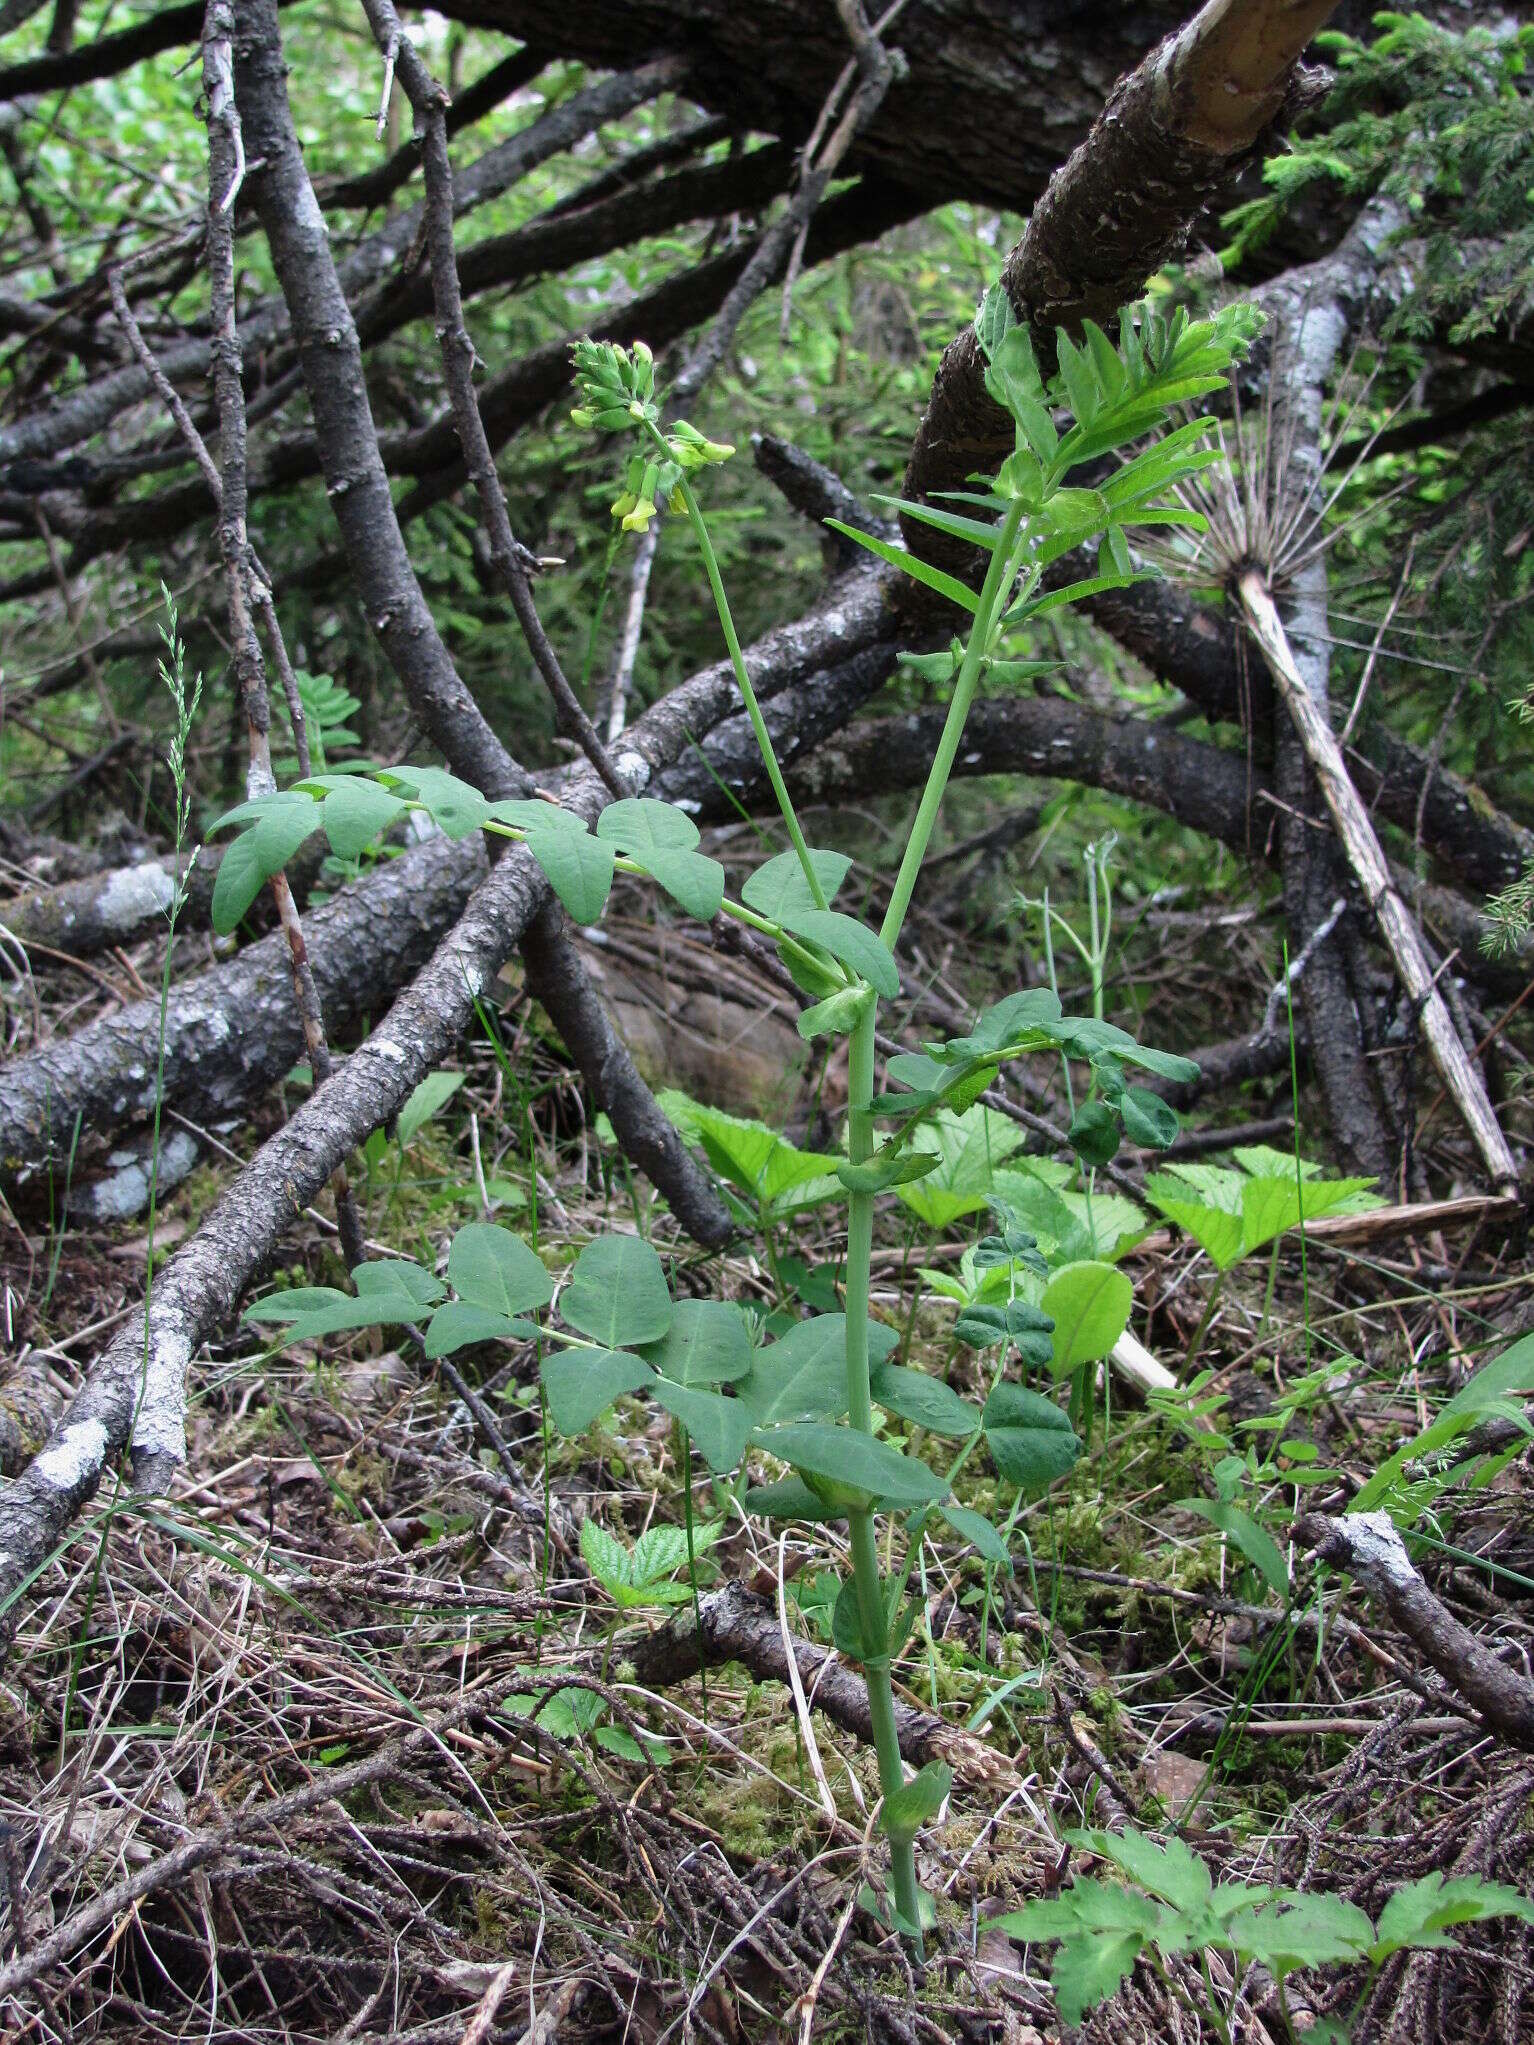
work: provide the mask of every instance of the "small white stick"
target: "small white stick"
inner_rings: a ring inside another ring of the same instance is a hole
[[[789,1628],[786,1609],[785,1572],[786,1535],[780,1535],[778,1546],[778,1562],[776,1588],[777,1615],[786,1658],[790,1687],[810,1766],[827,1819],[834,1829],[838,1822],[838,1812],[827,1781],[798,1667],[794,1644]]]

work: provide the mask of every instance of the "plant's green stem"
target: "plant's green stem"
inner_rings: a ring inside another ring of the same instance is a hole
[[[1203,1313],[1191,1339],[1185,1355],[1185,1365],[1190,1366],[1198,1355],[1212,1320],[1216,1308],[1221,1298],[1227,1273],[1221,1270],[1216,1276],[1207,1298]]]
[[[53,1188],[51,1154],[49,1166],[50,1230],[53,1240],[48,1276],[38,1313],[45,1315],[54,1292],[65,1238],[68,1231],[68,1211],[73,1172],[82,1126],[83,1110],[77,1110],[73,1126],[62,1197],[56,1224],[52,1210]]]
[[[1293,1148],[1301,1253],[1301,1267],[1306,1366],[1307,1372],[1312,1368],[1312,1321],[1308,1274],[1308,1250],[1304,1214],[1304,1193],[1299,1150],[1299,1122],[1297,1056],[1292,990],[1292,976],[1286,940],[1283,951],[1284,978],[1290,1053]]]
[[[817,908],[828,906],[790,797],[744,661],[714,549],[697,498],[684,476],[678,486],[703,561],[736,679],[778,805]],[[664,448],[664,438],[651,426],[652,437]]]
[[[853,1509],[848,1515],[853,1572],[862,1634],[871,1658],[864,1668],[882,1793],[887,1800],[903,1786],[904,1776],[895,1722],[893,1693],[888,1658],[889,1627],[871,1509]],[[868,1320],[874,1195],[853,1193],[849,1197],[846,1293],[846,1374],[850,1425],[866,1434],[873,1434],[868,1342]],[[873,1095],[875,1052],[875,1007],[871,1003],[852,1032],[849,1059],[849,1153],[852,1163],[865,1162],[872,1152],[873,1136],[869,1108]],[[911,1838],[890,1838],[892,1885],[897,1912],[915,1931],[920,1951],[920,1903]]]
[[[706,1718],[707,1712],[706,1655],[703,1651],[703,1634],[696,1568],[693,1487],[690,1435],[686,1427],[679,1424],[680,1443],[684,1492],[684,1512],[689,1584],[691,1590],[694,1620],[700,1651],[699,1672],[702,1706]]]
[[[1256,1339],[1260,1343],[1266,1332],[1269,1323],[1275,1291],[1282,1236],[1275,1237],[1269,1263],[1262,1313]]]
[[[970,636],[958,674],[943,731],[912,827],[880,934],[887,947],[893,951],[907,913],[978,684],[998,612],[1017,572],[1016,547],[1025,508],[1016,500],[1008,508],[988,566]]]

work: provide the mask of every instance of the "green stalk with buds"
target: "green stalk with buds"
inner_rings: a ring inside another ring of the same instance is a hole
[[[1131,531],[1204,522],[1178,500],[1177,484],[1214,460],[1203,420],[1170,417],[1220,384],[1256,326],[1242,307],[1199,322],[1146,309],[1122,314],[1116,342],[1089,322],[1080,341],[1057,336],[1057,372],[1048,378],[1000,286],[976,315],[988,390],[1015,422],[1015,447],[998,471],[929,503],[881,501],[971,555],[974,579],[950,573],[885,539],[831,523],[966,616],[968,628],[941,651],[901,656],[949,707],[879,928],[834,906],[853,862],[805,839],[743,657],[697,485],[734,450],[663,414],[650,350],[583,341],[574,349],[579,424],[626,445],[613,514],[621,533],[640,532],[665,509],[686,518],[790,845],[746,879],[736,899],[683,811],[646,797],[610,803],[593,827],[548,802],[489,800],[436,767],[320,777],[229,814],[247,829],[220,868],[215,927],[244,912],[267,860],[285,858],[317,824],[350,853],[414,805],[455,835],[482,828],[523,842],[575,920],[597,920],[616,872],[646,874],[689,914],[708,920],[722,911],[771,939],[808,1002],[798,1026],[806,1040],[847,1040],[850,1081],[846,1153],[838,1167],[847,1219],[844,1312],[812,1315],[769,1342],[739,1303],[672,1297],[659,1256],[637,1236],[601,1235],[579,1252],[557,1304],[545,1265],[519,1237],[485,1222],[458,1231],[443,1280],[407,1260],[371,1263],[358,1273],[358,1298],[316,1287],[259,1302],[248,1317],[282,1324],[290,1341],[389,1320],[425,1323],[428,1356],[487,1340],[543,1340],[542,1380],[554,1425],[580,1435],[620,1396],[653,1399],[749,1514],[846,1530],[850,1567],[833,1610],[834,1641],[866,1678],[892,1876],[885,1919],[918,1949],[932,1912],[918,1885],[915,1843],[948,1794],[949,1770],[930,1763],[908,1782],[899,1750],[891,1673],[918,1616],[905,1596],[918,1547],[939,1520],[988,1567],[1011,1568],[1007,1533],[952,1498],[952,1481],[983,1443],[1000,1478],[1021,1497],[1068,1473],[1081,1444],[1056,1398],[1015,1380],[1049,1363],[1051,1323],[1039,1309],[1041,1261],[1031,1237],[1010,1222],[976,1246],[975,1262],[998,1275],[997,1303],[966,1307],[954,1334],[991,1358],[989,1397],[977,1407],[941,1380],[894,1362],[895,1332],[870,1314],[870,1255],[878,1201],[941,1161],[914,1139],[928,1122],[971,1105],[1010,1059],[1036,1053],[1087,1068],[1069,1140],[1086,1166],[1107,1163],[1124,1137],[1163,1148],[1177,1135],[1177,1118],[1132,1070],[1188,1079],[1190,1061],[1142,1046],[1096,1014],[1069,1018],[1049,987],[1013,992],[984,1011],[964,1034],[888,1060],[880,1091],[876,1052],[879,1004],[900,993],[896,952],[972,706],[982,690],[1023,686],[1046,670],[1025,648],[1037,621],[1088,594],[1139,578]],[[905,1444],[904,1428],[964,1444],[935,1467]],[[880,1563],[879,1523],[904,1537],[904,1561],[887,1584]],[[783,1474],[747,1481],[747,1456]],[[1085,574],[1068,575],[1082,549],[1096,550]]]

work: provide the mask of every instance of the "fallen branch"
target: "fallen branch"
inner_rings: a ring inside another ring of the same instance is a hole
[[[1336,737],[1297,668],[1289,639],[1261,573],[1251,568],[1240,578],[1239,591],[1243,612],[1310,761],[1350,865],[1361,885],[1407,992],[1418,1009],[1423,1034],[1448,1091],[1468,1127],[1492,1179],[1500,1189],[1517,1187],[1517,1166],[1486,1095],[1484,1085],[1456,1031],[1424,951],[1415,922],[1397,892],[1369,817],[1350,779]]]
[[[757,1678],[790,1683],[788,1656],[772,1601],[738,1584],[727,1584],[700,1597],[696,1621],[691,1606],[680,1608],[668,1624],[627,1651],[636,1684],[655,1689],[684,1681],[708,1667],[737,1662]],[[992,1792],[1015,1788],[1019,1777],[1011,1763],[983,1742],[926,1711],[896,1699],[896,1724],[902,1756],[918,1766],[932,1759],[947,1762],[960,1782]],[[797,1639],[793,1644],[798,1674],[810,1703],[866,1744],[873,1740],[866,1686],[856,1670],[816,1644]]]
[[[387,1004],[449,931],[486,868],[481,843],[436,838],[374,868],[309,915],[315,982],[327,1029],[334,1035]],[[163,1100],[195,1121],[215,1124],[244,1115],[257,1097],[305,1054],[301,1023],[293,1001],[287,937],[278,929],[234,958],[173,986],[166,1014]],[[105,1016],[66,1038],[50,1040],[0,1069],[0,1174],[13,1188],[62,1170],[78,1115],[82,1143],[145,1120],[153,1113],[160,1030],[159,1000],[149,997]]]
[[[1352,1575],[1448,1682],[1476,1708],[1489,1729],[1523,1749],[1534,1750],[1534,1682],[1499,1659],[1433,1595],[1413,1565],[1401,1536],[1387,1513],[1363,1513],[1340,1518],[1317,1514],[1303,1516],[1294,1523],[1294,1539],[1321,1559]]]

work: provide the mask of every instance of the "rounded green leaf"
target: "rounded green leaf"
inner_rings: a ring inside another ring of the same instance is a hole
[[[540,1373],[552,1420],[561,1435],[581,1436],[618,1397],[641,1390],[652,1382],[653,1372],[640,1357],[620,1352],[573,1349],[553,1354],[544,1359]]]
[[[1140,1086],[1129,1086],[1118,1103],[1125,1133],[1134,1143],[1165,1150],[1176,1140],[1181,1125],[1177,1112],[1159,1096]]]
[[[952,1438],[967,1438],[980,1423],[980,1412],[958,1395],[946,1382],[917,1370],[884,1361],[871,1372],[872,1399],[885,1410],[937,1434]]]
[[[857,974],[888,999],[898,995],[900,986],[898,969],[890,952],[878,934],[851,916],[837,911],[791,906],[775,919],[787,930],[818,945],[849,970]]]
[[[748,878],[742,888],[742,899],[746,906],[775,923],[782,923],[785,912],[817,908],[797,853],[789,850],[773,857]],[[851,867],[852,858],[832,850],[810,849],[809,858],[827,902],[831,902]]]
[[[1120,1145],[1122,1131],[1119,1119],[1103,1100],[1088,1100],[1075,1112],[1067,1130],[1067,1140],[1084,1163],[1091,1167],[1101,1167],[1111,1162]]]
[[[490,806],[484,795],[470,784],[444,769],[432,767],[407,767],[389,771],[388,782],[421,803],[445,836],[451,839],[462,839],[481,829],[490,816]]]
[[[668,849],[692,850],[700,843],[700,833],[690,817],[673,805],[650,798],[625,798],[611,803],[600,813],[595,827],[597,835],[640,861],[647,853]]]
[[[359,1297],[383,1296],[392,1297],[402,1296],[417,1307],[430,1308],[445,1297],[446,1289],[434,1275],[412,1260],[400,1258],[379,1258],[353,1268],[352,1279]]]
[[[504,1228],[488,1223],[469,1223],[459,1230],[448,1253],[447,1278],[460,1299],[495,1313],[509,1316],[524,1313],[548,1304],[553,1294],[552,1280],[542,1262],[526,1243]]]
[[[984,1408],[983,1423],[988,1448],[999,1473],[1018,1489],[1031,1492],[1042,1491],[1072,1468],[1082,1448],[1065,1412],[1043,1395],[1004,1381],[995,1386]]]
[[[709,1389],[676,1383],[663,1377],[655,1377],[647,1387],[652,1398],[683,1425],[707,1463],[717,1474],[724,1475],[735,1469],[743,1455],[752,1425],[750,1415],[740,1400]]]
[[[787,1421],[836,1417],[847,1409],[844,1314],[821,1314],[793,1326],[776,1343],[755,1352],[749,1374],[739,1383],[739,1395],[759,1428]],[[882,1362],[899,1343],[894,1331],[874,1321],[869,1326],[870,1361]]]
[[[947,1494],[947,1484],[925,1464],[856,1429],[813,1421],[788,1424],[757,1433],[757,1445],[812,1480],[828,1503],[853,1505],[879,1503],[891,1507],[915,1506],[933,1503]]]
[[[297,1320],[308,1313],[327,1309],[338,1302],[346,1300],[349,1296],[332,1287],[294,1287],[271,1294],[249,1306],[242,1315],[242,1321],[259,1324],[267,1322],[282,1323]]]
[[[256,805],[241,805],[241,810],[257,809],[256,820],[249,829],[226,847],[215,878],[211,904],[211,922],[217,935],[232,934],[266,883],[282,869],[321,822],[321,806],[308,796],[292,793],[264,798]]]
[[[1057,1380],[1072,1374],[1084,1364],[1106,1357],[1127,1328],[1132,1304],[1132,1284],[1126,1273],[1114,1266],[1092,1259],[1065,1265],[1052,1278],[1043,1295],[1042,1308],[1054,1321],[1052,1369]]]
[[[535,1339],[539,1333],[537,1324],[521,1318],[515,1318],[469,1302],[460,1300],[448,1302],[436,1310],[425,1336],[425,1355],[430,1359],[447,1356],[468,1345],[492,1340]]]
[[[343,859],[355,859],[406,810],[405,802],[375,781],[359,776],[339,777],[336,784],[325,797],[321,809],[323,825],[332,848]]]
[[[670,1327],[659,1341],[646,1345],[643,1353],[671,1383],[687,1386],[710,1386],[742,1379],[752,1369],[753,1347],[750,1327],[743,1309],[728,1302],[686,1300],[675,1303]]]
[[[542,825],[528,832],[527,845],[565,908],[576,923],[591,924],[599,920],[611,888],[614,870],[613,846],[586,833]]]
[[[651,1246],[634,1236],[610,1235],[597,1238],[580,1252],[560,1300],[560,1312],[567,1325],[610,1349],[658,1341],[670,1328],[673,1310],[660,1260]]]
[[[542,830],[561,829],[583,835],[587,829],[584,818],[555,804],[533,799],[500,799],[490,805],[487,814],[488,818],[529,834]]]
[[[690,915],[702,922],[709,922],[719,911],[724,895],[725,873],[719,862],[701,853],[683,848],[657,848],[632,855],[637,863]]]

